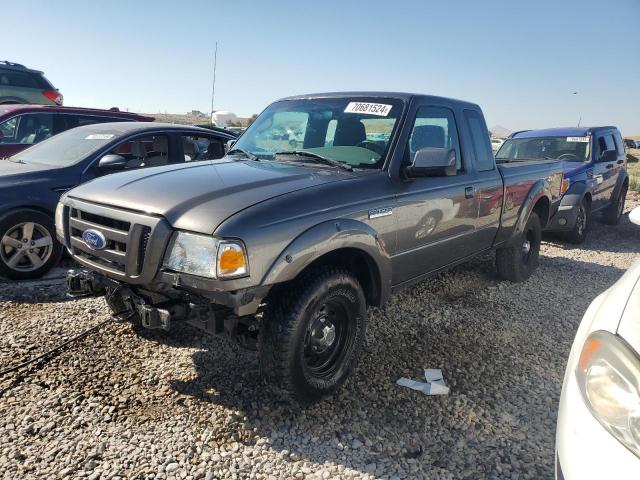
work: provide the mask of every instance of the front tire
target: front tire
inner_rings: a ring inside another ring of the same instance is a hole
[[[590,219],[591,215],[589,203],[586,199],[583,199],[578,207],[578,210],[574,227],[563,235],[563,238],[566,242],[574,244],[581,244],[586,240],[590,225]]]
[[[9,213],[0,219],[0,274],[10,279],[17,280],[35,279],[42,276],[60,261],[63,251],[62,245],[56,240],[54,223],[51,217],[39,211],[26,209]]]
[[[290,286],[281,289],[270,300],[260,332],[258,345],[261,371],[266,381],[287,395],[305,404],[312,403],[341,386],[355,366],[364,344],[367,317],[365,297],[362,288],[356,278],[346,270],[327,267],[304,275]]]
[[[536,212],[532,212],[523,231],[514,245],[496,250],[496,264],[499,276],[504,279],[514,282],[522,282],[528,279],[538,266],[542,232],[541,222]]]

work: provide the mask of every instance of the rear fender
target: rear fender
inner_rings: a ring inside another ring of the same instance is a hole
[[[298,276],[307,266],[324,255],[337,250],[347,248],[357,249],[365,253],[373,260],[378,271],[380,293],[379,304],[383,303],[388,299],[391,289],[391,260],[386,246],[375,230],[368,225],[354,219],[336,219],[319,224],[307,230],[291,242],[284,250],[272,265],[262,281],[262,285],[272,285],[292,280]]]
[[[546,198],[551,203],[551,195],[548,183],[543,179],[539,179],[532,187],[520,208],[517,220],[509,238],[508,243],[513,244],[519,241],[520,236],[524,230],[531,213],[541,198]],[[543,225],[548,223],[549,218],[540,218]]]
[[[628,187],[628,174],[626,169],[622,168],[619,172],[612,198],[611,199],[612,202],[617,200],[618,196],[622,190],[623,187],[626,181]]]

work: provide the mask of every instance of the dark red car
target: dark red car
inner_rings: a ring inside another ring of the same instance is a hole
[[[37,143],[63,131],[80,126],[99,123],[130,121],[153,121],[154,118],[126,112],[122,112],[116,109],[106,110],[69,107],[22,104],[10,104],[8,105],[0,105],[0,159],[9,157]]]

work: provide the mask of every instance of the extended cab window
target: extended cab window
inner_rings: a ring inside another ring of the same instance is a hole
[[[185,162],[205,160],[215,160],[223,157],[225,153],[223,141],[219,138],[207,136],[189,135],[183,135],[182,138],[183,153]]]
[[[483,118],[477,111],[471,110],[465,110],[465,116],[472,138],[476,162],[476,169],[479,171],[486,171],[493,170],[495,163],[489,141],[489,134]]]
[[[462,171],[462,161],[461,157],[458,133],[453,113],[452,111],[446,108],[438,107],[420,107],[417,112],[416,117],[409,140],[407,147],[406,158],[406,163],[411,164],[417,151],[423,148],[432,147],[454,149],[456,153],[456,163],[458,172]]]
[[[110,153],[123,156],[127,160],[126,169],[166,165],[169,163],[169,143],[167,135],[154,135],[140,138],[122,143],[117,146],[108,153]]]

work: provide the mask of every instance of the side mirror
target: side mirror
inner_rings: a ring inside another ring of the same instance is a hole
[[[455,175],[457,171],[456,162],[456,152],[454,149],[426,147],[419,150],[415,153],[413,162],[410,166],[406,167],[406,172],[409,177],[436,176],[451,176]]]
[[[604,163],[615,163],[617,160],[617,152],[614,150],[607,150],[603,152],[601,156],[600,161]]]
[[[235,140],[230,140],[226,143],[224,148],[225,152],[225,154],[232,149],[233,145],[235,144],[237,140],[233,139]]]
[[[127,161],[123,156],[115,154],[107,154],[100,159],[98,163],[98,167],[102,172],[107,173],[111,173],[117,171],[122,170],[126,167]]]

